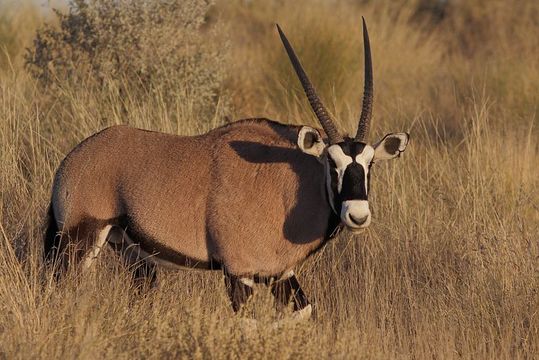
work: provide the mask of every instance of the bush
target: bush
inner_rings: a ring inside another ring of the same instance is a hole
[[[211,0],[132,1],[128,0],[70,0],[67,14],[55,10],[60,26],[48,25],[38,31],[33,46],[26,55],[26,64],[32,75],[50,90],[68,84],[84,85],[92,87],[114,89],[121,94],[126,93],[140,101],[153,94],[159,94],[160,98],[173,104],[178,97],[187,98],[191,104],[206,110],[214,109],[220,96],[223,73],[223,46],[212,40],[216,33],[215,27],[208,26],[206,19],[212,4]]]

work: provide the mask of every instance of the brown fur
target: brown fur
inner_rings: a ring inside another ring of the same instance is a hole
[[[326,200],[324,167],[315,158],[300,151],[296,144],[299,127],[283,125],[263,119],[241,121],[215,129],[201,136],[183,137],[119,126],[110,127],[83,141],[65,158],[57,172],[53,187],[52,206],[59,229],[76,229],[90,218],[97,224],[117,224],[119,218],[127,218],[132,229],[159,243],[162,252],[168,251],[202,262],[214,261],[223,265],[230,274],[273,276],[283,273],[303,260],[324,241],[331,210]]]

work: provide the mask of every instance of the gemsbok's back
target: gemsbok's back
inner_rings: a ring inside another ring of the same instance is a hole
[[[48,229],[45,239],[45,259],[57,263],[59,271],[66,270],[70,261],[89,267],[107,243],[131,264],[137,264],[134,276],[155,279],[156,267],[178,268],[223,269],[233,307],[236,312],[252,293],[255,281],[270,284],[279,305],[286,305],[292,300],[294,309],[301,318],[310,317],[311,307],[293,272],[294,267],[336,235],[343,225],[354,232],[364,230],[372,222],[368,201],[370,168],[375,161],[394,158],[404,151],[410,137],[405,133],[389,134],[372,146],[362,141],[367,136],[372,110],[373,89],[371,55],[367,30],[363,21],[365,52],[365,89],[362,112],[356,137],[342,137],[326,111],[281,29],[278,30],[291,61],[324,132],[305,126],[290,126],[264,119],[242,120],[213,130],[203,135],[190,137],[177,136],[120,126],[110,127],[86,139],[71,151],[61,164],[54,179]]]

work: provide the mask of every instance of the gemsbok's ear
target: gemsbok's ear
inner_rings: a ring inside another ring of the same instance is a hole
[[[392,133],[387,135],[373,146],[375,150],[373,161],[384,160],[392,159],[399,156],[405,150],[409,140],[409,133]]]
[[[297,144],[300,149],[305,153],[316,157],[320,157],[323,153],[326,146],[319,132],[315,129],[308,126],[303,126],[300,130],[298,134]]]

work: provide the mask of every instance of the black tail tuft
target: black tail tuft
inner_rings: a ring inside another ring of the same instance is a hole
[[[46,230],[44,238],[44,252],[43,256],[46,263],[50,263],[54,262],[57,257],[59,252],[60,242],[59,229],[55,218],[53,209],[52,204],[50,204],[47,215],[46,222]]]

